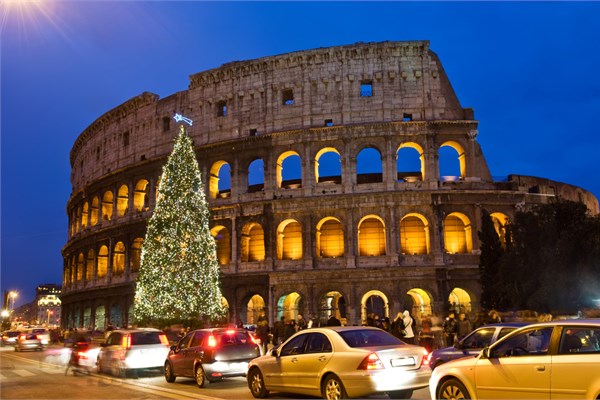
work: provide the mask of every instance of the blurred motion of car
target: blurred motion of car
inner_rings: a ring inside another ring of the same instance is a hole
[[[177,377],[188,377],[195,378],[198,387],[205,387],[211,382],[218,381],[224,377],[245,376],[248,368],[248,362],[260,355],[260,348],[246,329],[238,329],[216,328],[212,329],[201,329],[190,332],[176,345],[172,346],[165,363],[165,378],[167,382],[174,382]]]
[[[432,370],[444,363],[452,360],[464,357],[475,356],[486,346],[488,346],[518,328],[528,325],[528,323],[520,322],[504,323],[489,324],[478,328],[474,330],[453,346],[435,350],[429,354],[428,359]]]
[[[50,341],[50,333],[48,329],[44,328],[32,328],[31,327],[30,332],[37,335],[37,336],[41,341],[44,347],[47,347]]]
[[[17,341],[20,331],[16,330],[7,330],[9,331],[4,331],[2,334],[2,339],[1,344],[2,346],[9,345],[15,345]]]
[[[146,369],[158,369],[162,370],[165,360],[169,352],[169,343],[164,333],[157,329],[149,328],[141,328],[139,329],[123,329],[111,331],[105,342],[101,344],[97,359],[97,364],[98,372],[110,371],[114,376],[126,377],[129,373]]]
[[[431,399],[529,398],[552,399],[600,399],[600,319],[595,320],[565,320],[531,324],[514,331],[490,346],[483,349],[477,357],[454,360],[439,366],[433,371],[429,386]]]
[[[40,337],[40,336],[34,333],[33,334],[31,330],[27,330],[29,331],[21,332],[18,336],[17,341],[15,345],[15,351],[22,351],[29,350],[40,351],[44,350],[44,346]]]
[[[414,389],[427,387],[431,371],[427,363],[427,351],[422,347],[407,344],[385,331],[371,327],[338,327],[308,328],[295,334],[280,346],[272,350],[266,355],[252,360],[249,365],[247,380],[249,388],[253,396],[259,398],[266,397],[271,390],[313,396],[321,396],[327,399],[338,399],[350,397],[366,397],[374,394],[385,393],[391,398],[410,398]]]

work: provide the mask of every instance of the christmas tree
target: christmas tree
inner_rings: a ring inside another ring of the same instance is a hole
[[[148,223],[146,236],[142,247],[141,264],[136,283],[136,290],[134,304],[134,315],[137,323],[155,325],[202,319],[215,319],[223,314],[219,276],[219,266],[216,254],[216,245],[209,229],[209,213],[200,172],[193,146],[193,141],[186,133],[185,128],[181,124],[178,138],[163,170],[159,185],[156,206]]]

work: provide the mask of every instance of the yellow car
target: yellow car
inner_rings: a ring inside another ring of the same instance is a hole
[[[478,356],[448,362],[434,369],[429,385],[431,399],[600,399],[600,320],[565,320],[534,324],[518,329],[492,345],[483,349]]]
[[[266,397],[270,391],[274,391],[322,397],[330,400],[354,397],[366,397],[374,394],[385,393],[391,398],[410,398],[414,389],[426,388],[432,371],[427,364],[427,351],[422,347],[407,344],[385,331],[371,327],[323,327],[303,330],[295,334],[280,346],[272,350],[266,355],[252,360],[249,364],[247,378],[249,388],[253,396],[259,398]]]

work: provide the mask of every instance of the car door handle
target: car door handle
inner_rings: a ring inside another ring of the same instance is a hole
[[[325,356],[321,356],[317,359],[322,362],[327,360],[327,357]]]
[[[541,372],[546,370],[546,369],[545,365],[539,365],[535,366],[535,368],[536,370]]]
[[[292,364],[293,363],[298,362],[298,359],[295,357],[291,359]]]

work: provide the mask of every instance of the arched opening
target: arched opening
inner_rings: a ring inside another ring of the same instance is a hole
[[[264,178],[265,174],[264,167],[264,161],[261,159],[256,159],[250,163],[248,170],[248,193],[252,193],[259,192],[264,190]]]
[[[303,301],[302,297],[299,293],[295,292],[290,293],[280,297],[277,303],[277,321],[284,317],[286,321],[293,320],[297,320],[298,313],[301,313],[303,308]]]
[[[464,289],[458,288],[454,288],[450,294],[448,298],[449,310],[458,314],[463,313],[467,314],[471,312],[471,297]]]
[[[214,163],[210,169],[209,188],[209,193],[211,198],[227,198],[231,196],[231,170],[230,165],[225,161],[221,160]]]
[[[221,306],[224,311],[224,313],[226,320],[225,322],[227,323],[229,322],[231,318],[230,309],[229,303],[225,297],[221,297]]]
[[[134,196],[133,201],[135,210],[139,212],[148,211],[149,209],[149,182],[144,179],[140,179],[136,184],[134,190]]]
[[[135,272],[139,271],[141,264],[141,251],[143,243],[144,238],[135,238],[132,243],[131,247],[130,256],[130,271]]]
[[[303,254],[302,247],[302,227],[296,220],[288,219],[279,224],[277,231],[277,255],[279,260],[297,260],[301,259]]]
[[[316,242],[317,246],[317,254],[322,258],[331,258],[342,257],[344,254],[344,234],[342,225],[340,221],[333,217],[326,217],[317,224],[317,233],[316,231],[317,238]]]
[[[79,253],[77,260],[76,271],[76,278],[77,282],[82,282],[84,274],[84,255],[83,253]]]
[[[122,315],[122,310],[120,305],[118,304],[113,304],[110,308],[109,324],[113,326],[114,327],[121,327],[123,326]]]
[[[432,305],[431,307],[432,300],[430,295],[425,290],[418,288],[413,288],[406,293],[410,298],[412,302],[411,315],[417,319],[419,319],[425,316],[432,316]]]
[[[81,228],[81,222],[82,212],[82,208],[80,207],[78,207],[76,212],[75,225],[75,232],[79,232]]]
[[[315,161],[315,178],[317,183],[324,183],[341,184],[342,168],[340,155],[336,148],[327,147],[322,149],[316,154]]]
[[[83,308],[83,327],[87,328],[91,326],[91,307],[87,306]]]
[[[369,215],[364,217],[359,223],[358,228],[358,236],[359,256],[381,256],[386,254],[386,249],[385,228],[383,220],[379,217],[374,215]]]
[[[399,146],[396,156],[397,156],[396,166],[397,170],[397,181],[410,182],[421,181],[425,179],[425,162],[422,147],[415,143],[404,143]]]
[[[98,278],[102,278],[106,276],[107,275],[108,265],[108,247],[104,245],[102,245],[99,250],[98,255],[98,261],[97,266],[98,270],[96,275]]]
[[[506,244],[506,226],[509,220],[505,214],[499,212],[495,212],[490,215],[492,222],[500,240],[501,243],[504,247]]]
[[[381,153],[375,147],[366,147],[359,152],[356,160],[357,184],[374,183],[382,182],[383,181]]]
[[[460,213],[451,213],[444,219],[444,239],[445,251],[450,254],[464,254],[472,252],[472,237],[470,220],[464,215]]]
[[[260,295],[256,294],[250,298],[247,304],[247,318],[246,322],[249,324],[256,324],[260,315],[266,308],[264,299]]]
[[[110,221],[112,219],[113,209],[113,195],[112,191],[108,191],[104,193],[102,200],[102,219],[106,221]]]
[[[375,315],[380,319],[385,317],[389,317],[389,303],[386,295],[380,291],[376,290],[371,290],[363,295],[361,302],[361,324],[367,324],[367,321],[373,319]]]
[[[430,250],[429,231],[429,226],[426,218],[419,214],[410,213],[403,217],[400,223],[400,243],[402,255],[414,255],[429,254]]]
[[[217,249],[217,256],[220,265],[226,265],[230,263],[231,259],[231,240],[229,230],[223,226],[219,225],[211,228],[211,233],[213,236],[216,243]]]
[[[302,187],[302,164],[300,156],[294,151],[288,151],[283,153],[278,157],[276,171],[277,183],[279,188],[288,189],[296,189]]]
[[[95,253],[93,249],[90,249],[87,254],[86,263],[86,282],[92,282],[93,278],[94,265],[95,259]]]
[[[322,325],[326,324],[327,321],[331,315],[335,316],[339,320],[342,322],[342,326],[347,324],[346,306],[346,302],[342,293],[335,291],[330,291],[323,295],[320,300],[319,319]]]
[[[88,224],[89,212],[89,205],[87,201],[83,203],[82,213],[81,224],[82,228],[86,228]]]
[[[91,207],[91,211],[90,222],[92,226],[95,226],[98,222],[99,204],[99,200],[98,196],[94,196],[92,200]]]
[[[105,307],[103,306],[97,306],[95,312],[95,329],[102,331],[104,331],[105,327]]]
[[[115,244],[113,251],[113,258],[112,271],[113,275],[120,275],[124,273],[125,259],[125,246],[123,242],[120,241]]]
[[[124,216],[128,211],[128,186],[124,185],[123,185],[119,188],[117,198],[117,216],[120,217]]]
[[[444,181],[453,181],[463,179],[466,175],[466,156],[463,147],[458,143],[453,141],[449,141],[444,143],[440,146],[438,159],[440,172],[440,179]]]
[[[242,230],[241,245],[241,249],[242,261],[264,261],[265,256],[264,232],[261,225],[257,223],[250,223],[245,225]]]

